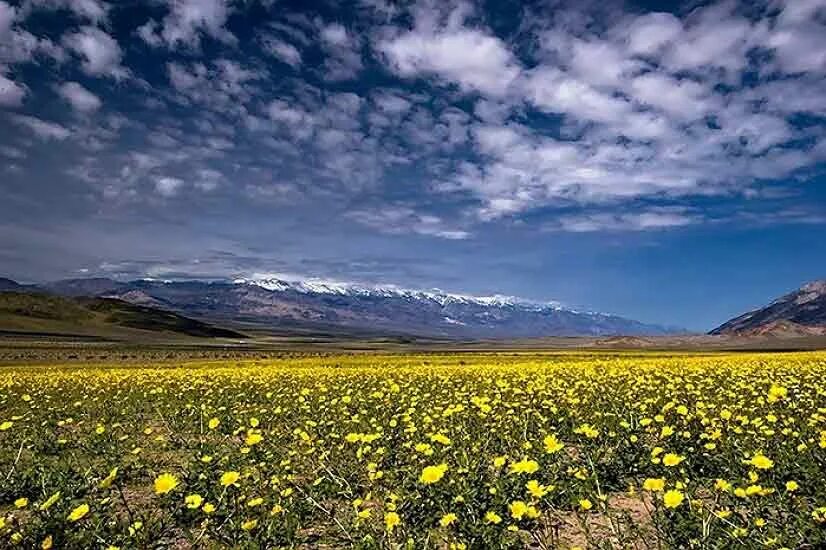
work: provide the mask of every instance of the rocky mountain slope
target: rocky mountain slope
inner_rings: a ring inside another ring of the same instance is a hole
[[[751,311],[728,321],[712,331],[711,334],[773,334],[779,336],[786,334],[814,335],[826,332],[826,279],[809,283],[794,291],[775,300],[765,307]]]

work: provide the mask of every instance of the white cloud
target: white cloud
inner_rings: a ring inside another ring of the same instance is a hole
[[[422,214],[409,207],[401,206],[390,206],[374,210],[360,210],[348,212],[347,217],[363,225],[383,233],[392,234],[399,234],[412,233],[452,240],[462,240],[472,237],[470,233],[462,229],[448,226],[441,217],[429,214]]]
[[[634,99],[643,105],[653,107],[682,120],[694,120],[702,117],[716,109],[720,108],[722,101],[714,99],[712,93],[704,86],[688,79],[677,79],[665,74],[657,72],[649,72],[631,79],[627,89]]]
[[[542,66],[529,73],[522,83],[523,88],[530,101],[540,109],[550,112],[569,114],[581,120],[618,124],[629,116],[633,109],[629,102],[608,92],[604,92],[584,82],[553,66]]]
[[[152,20],[141,26],[138,31],[139,36],[150,45],[157,46],[164,43],[171,48],[181,45],[194,49],[200,48],[202,33],[225,43],[234,44],[237,40],[233,34],[224,27],[231,12],[230,2],[226,0],[164,0],[168,6],[169,12],[160,24]]]
[[[321,44],[327,56],[325,60],[322,75],[325,80],[332,81],[341,81],[355,79],[364,67],[361,55],[361,42],[359,37],[351,33],[342,24],[334,23],[322,27],[320,32]]]
[[[0,38],[4,41],[8,39],[12,31],[12,27],[17,17],[17,10],[6,2],[4,1],[0,1]]]
[[[605,213],[583,214],[560,217],[556,224],[551,224],[548,228],[552,230],[556,229],[568,232],[582,233],[604,231],[641,231],[668,228],[680,227],[699,222],[696,217],[679,210],[660,209],[654,210],[618,214],[614,213]]]
[[[626,26],[627,38],[627,46],[630,53],[639,55],[648,56],[657,54],[661,48],[677,39],[682,31],[682,22],[672,14],[655,12],[634,18],[632,22]]]
[[[464,19],[467,14],[467,6],[457,8],[448,15],[444,25],[433,24],[438,15],[431,12],[420,12],[414,29],[379,41],[376,46],[393,71],[404,77],[436,75],[450,82],[456,82],[464,91],[475,91],[494,96],[503,96],[520,71],[517,61],[503,41],[482,29],[464,26]]]
[[[570,61],[571,71],[581,79],[595,86],[619,86],[627,76],[630,73],[639,67],[639,63],[632,61],[613,43],[597,40],[590,41],[575,39],[572,43],[571,50],[572,56]]]
[[[373,101],[380,111],[387,114],[394,115],[401,115],[411,110],[412,102],[399,93],[395,93],[386,90],[382,90],[375,93],[372,98]]]
[[[773,48],[780,68],[786,73],[803,73],[809,71],[826,72],[826,39],[823,26],[815,22],[807,22],[791,28],[787,27],[776,30],[769,38],[768,45]]]
[[[766,46],[773,50],[777,67],[785,73],[799,73],[812,72],[822,75],[826,72],[826,27],[823,23],[826,12],[826,4],[821,0],[789,0],[777,2],[783,7],[766,41]]]
[[[68,129],[59,124],[43,120],[36,117],[23,115],[13,115],[12,120],[18,124],[27,128],[35,134],[35,136],[44,141],[51,140],[63,141],[72,134]]]
[[[272,56],[293,68],[299,67],[303,61],[300,53],[296,47],[272,35],[267,35],[262,38],[262,43],[264,50]]]
[[[100,98],[76,82],[66,82],[58,87],[58,92],[61,97],[70,104],[75,111],[83,113],[88,113],[98,110],[102,104]]]
[[[741,71],[747,64],[746,54],[757,38],[756,33],[760,30],[753,27],[749,20],[732,13],[733,4],[722,3],[696,10],[690,19],[690,23],[679,37],[666,52],[663,59],[670,68],[675,69],[706,71],[715,67],[731,71]]]
[[[13,81],[1,73],[0,74],[0,107],[17,107],[21,105],[25,97],[27,92],[24,86]]]
[[[65,56],[62,49],[46,38],[39,38],[19,27],[26,14],[4,1],[0,0],[0,73],[4,72],[5,66],[32,61],[36,55],[43,55],[59,61]]]
[[[167,62],[168,75],[174,89],[189,100],[202,104],[211,108],[243,112],[243,104],[252,99],[255,91],[252,83],[266,78],[267,73],[261,70],[251,69],[234,60],[222,58],[213,61],[210,67],[200,61],[189,65],[177,62]]]
[[[126,78],[130,72],[121,65],[123,54],[118,42],[105,32],[98,28],[89,26],[84,26],[77,32],[65,36],[63,40],[65,45],[83,59],[82,68],[87,74],[94,76],[108,76],[118,79]]]
[[[184,181],[180,179],[172,177],[159,177],[155,183],[155,189],[157,193],[164,197],[168,198],[177,195],[180,190],[184,185]]]

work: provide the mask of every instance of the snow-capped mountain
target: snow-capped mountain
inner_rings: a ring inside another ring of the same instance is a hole
[[[281,331],[289,330],[407,335],[452,338],[507,338],[553,336],[653,335],[676,332],[669,328],[645,324],[613,315],[573,310],[554,302],[537,302],[509,296],[475,296],[432,290],[410,290],[391,285],[371,286],[314,279],[289,279],[278,277],[253,277],[219,282],[142,280],[123,282],[101,279],[60,281],[43,287],[58,294],[107,296],[142,305],[166,309],[201,319]]]
[[[235,279],[233,283],[259,286],[268,290],[280,292],[291,291],[307,294],[330,294],[348,296],[396,298],[433,301],[442,305],[453,303],[473,304],[498,307],[515,306],[538,310],[549,309],[567,309],[557,302],[538,302],[507,295],[477,296],[444,292],[440,289],[422,290],[408,289],[392,285],[383,285],[369,286],[352,283],[316,279],[294,280],[266,277],[267,278]]]

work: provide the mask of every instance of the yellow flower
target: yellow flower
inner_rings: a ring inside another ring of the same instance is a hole
[[[525,473],[529,474],[538,471],[539,465],[536,461],[525,458],[517,462],[512,463],[510,467],[510,473],[517,474],[521,474]]]
[[[417,452],[421,453],[427,456],[434,454],[434,452],[431,445],[427,443],[417,443],[414,448]]]
[[[663,501],[665,506],[672,509],[677,507],[683,502],[684,498],[683,493],[677,490],[670,490],[665,492],[663,496]]]
[[[519,520],[527,513],[528,509],[528,505],[523,501],[513,501],[509,506],[509,510],[511,515],[514,519]]]
[[[245,531],[249,531],[254,530],[258,523],[258,519],[250,519],[245,521],[241,524],[241,529]]]
[[[720,479],[715,480],[715,489],[721,491],[725,492],[729,492],[732,488],[732,484],[726,480]]]
[[[749,464],[756,468],[761,469],[767,470],[773,468],[774,462],[760,452],[758,452],[746,463]]]
[[[154,487],[155,493],[159,495],[166,494],[175,489],[179,483],[178,479],[173,475],[165,472],[157,477],[154,482]]]
[[[439,522],[441,527],[446,527],[454,523],[458,518],[455,513],[448,513],[443,515]]]
[[[665,484],[665,480],[662,478],[647,478],[643,484],[643,489],[647,491],[658,492],[664,490]]]
[[[799,489],[799,485],[796,481],[792,480],[787,482],[786,481],[785,487],[788,492],[793,492]]]
[[[393,529],[401,524],[401,519],[399,515],[395,512],[389,512],[384,515],[385,526],[386,530],[392,533]]]
[[[4,421],[6,422],[0,423],[0,431],[4,431],[8,430],[13,426],[13,422],[9,421]]]
[[[673,453],[669,453],[664,455],[662,461],[663,464],[668,467],[678,466],[685,458],[681,456]]]
[[[496,524],[497,524],[501,523],[502,519],[499,515],[492,511],[488,511],[485,515],[484,518],[487,523]]]
[[[197,509],[202,505],[203,499],[199,494],[192,494],[186,496],[184,500],[187,508],[192,509]]]
[[[545,437],[543,441],[546,453],[551,454],[555,453],[561,450],[564,446],[562,443],[558,441],[556,435],[552,434]]]
[[[546,495],[549,491],[549,487],[541,484],[535,480],[531,480],[526,483],[526,487],[530,494],[535,498],[540,498]]]
[[[225,487],[231,486],[236,484],[240,477],[240,473],[236,471],[228,471],[223,473],[220,479],[220,484]]]
[[[53,539],[51,535],[46,536],[41,543],[41,549],[44,550],[50,550],[53,546]]]
[[[579,505],[581,509],[586,511],[591,510],[593,506],[592,502],[588,499],[582,499],[580,500],[579,501]]]
[[[23,497],[19,498],[14,501],[14,505],[15,507],[20,509],[24,508],[29,505],[28,504],[29,502],[27,498]]]
[[[88,505],[84,503],[74,508],[71,512],[67,517],[68,520],[74,522],[78,521],[87,515],[90,509]]]
[[[245,443],[247,446],[251,446],[255,445],[259,443],[263,440],[263,436],[259,433],[253,432],[246,435]]]
[[[214,512],[216,508],[212,503],[207,503],[203,505],[202,510],[205,514],[210,514]]]
[[[254,507],[258,506],[262,504],[264,499],[260,497],[255,498],[251,499],[246,503],[247,507]]]
[[[768,402],[773,403],[779,400],[786,398],[788,395],[788,391],[785,387],[774,384],[773,383],[769,390],[768,395]]]
[[[447,464],[443,463],[435,466],[428,466],[423,469],[420,476],[419,481],[424,484],[434,484],[443,478],[448,469]]]
[[[505,465],[505,464],[507,460],[505,456],[498,456],[494,458],[493,462],[493,466],[497,468],[500,468]]]
[[[208,424],[208,428],[212,430],[216,429],[220,424],[220,420],[214,417],[209,420]]]
[[[585,435],[586,437],[591,439],[595,438],[599,436],[599,430],[589,424],[583,424],[575,429],[574,428],[574,433]]]

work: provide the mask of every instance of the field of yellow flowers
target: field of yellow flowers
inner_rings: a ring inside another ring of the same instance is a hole
[[[0,547],[109,549],[148,548],[804,548],[826,548],[826,353],[799,354],[593,354],[550,354],[354,355],[259,361],[140,366],[42,366],[0,367]]]

